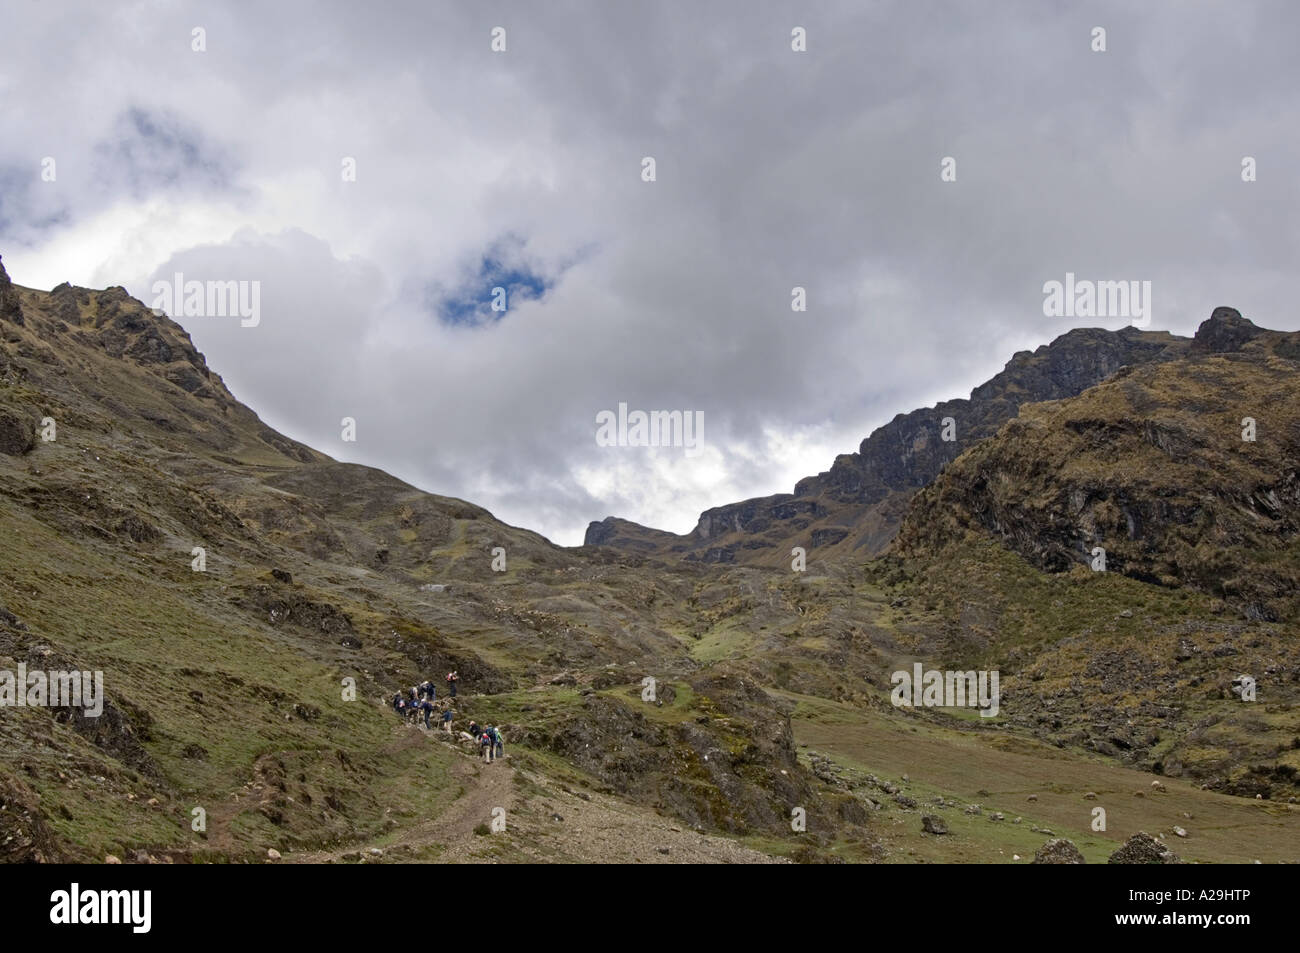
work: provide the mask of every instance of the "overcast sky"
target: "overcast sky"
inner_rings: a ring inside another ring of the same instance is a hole
[[[1045,318],[1043,282],[1066,278],[1152,281],[1151,327],[1188,334],[1221,303],[1268,327],[1300,329],[1294,291],[1300,241],[1299,5],[1292,3],[1165,3],[709,2],[327,3],[15,2],[5,5],[0,38],[0,252],[14,281],[32,287],[121,285],[149,304],[157,278],[260,281],[261,321],[175,315],[233,392],[274,427],[339,458],[381,467],[429,491],[466,498],[564,544],[578,544],[589,521],[613,515],[684,533],[704,508],[794,487],[897,413],[968,393],[1012,356],[1080,325],[1122,328],[1128,318]],[[628,407],[704,413],[704,452],[596,445],[596,413]],[[495,286],[507,288],[505,313],[487,307]],[[792,287],[807,289],[807,312],[791,311]],[[356,442],[341,440],[342,417],[356,418]],[[940,181],[943,157],[956,159],[956,181]],[[1255,158],[1258,181],[1242,182],[1244,156]],[[791,50],[794,27],[806,29],[807,52]],[[656,159],[656,181],[642,181],[644,156]],[[505,28],[505,52],[492,51],[493,27]],[[1105,28],[1106,52],[1094,52],[1094,27]],[[344,158],[355,159],[356,181],[344,181]]]

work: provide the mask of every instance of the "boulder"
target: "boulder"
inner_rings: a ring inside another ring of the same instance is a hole
[[[922,818],[922,828],[924,832],[939,835],[944,835],[949,833],[946,823],[943,818],[935,815],[925,814]]]
[[[31,451],[35,445],[35,427],[30,419],[26,419],[7,411],[0,411],[0,453],[15,456],[23,455]]]
[[[1114,864],[1172,864],[1181,862],[1178,857],[1156,838],[1145,832],[1140,831],[1129,838],[1123,846],[1110,855],[1107,863]]]
[[[1056,838],[1046,842],[1036,853],[1032,864],[1082,864],[1086,863],[1084,856],[1070,840],[1065,838]]]

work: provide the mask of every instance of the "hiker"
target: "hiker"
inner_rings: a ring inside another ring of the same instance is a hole
[[[484,729],[479,739],[480,747],[483,753],[485,763],[491,763],[493,759],[493,741],[489,730]]]
[[[431,715],[434,710],[434,706],[430,700],[427,698],[420,704],[420,709],[423,713],[424,719],[424,723],[426,730],[430,728],[430,719]]]
[[[495,758],[503,758],[504,746],[503,738],[498,727],[494,726],[490,729],[493,738],[495,751]]]
[[[457,696],[457,684],[459,677],[458,672],[453,670],[447,674],[446,681],[448,682],[450,695],[453,698]]]
[[[400,715],[402,713],[403,701],[402,693],[398,692],[393,696],[392,705],[394,711]]]
[[[469,734],[472,736],[473,740],[477,740],[481,734],[483,729],[475,721],[471,720],[468,729]]]
[[[443,713],[442,720],[444,729],[449,735],[452,731],[452,723],[454,715],[451,709],[447,708]]]

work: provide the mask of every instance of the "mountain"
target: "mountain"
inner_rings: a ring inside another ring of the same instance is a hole
[[[1300,335],[1261,330],[1231,308],[1219,308],[1200,326],[1189,348],[1175,361],[1127,367],[1073,399],[1028,405],[991,440],[973,447],[916,497],[897,538],[899,552],[935,551],[970,530],[992,534],[1036,566],[1052,573],[1091,564],[1095,547],[1105,550],[1106,570],[1158,585],[1195,588],[1230,602],[1249,620],[1295,619],[1300,605],[1300,378],[1296,373]]]
[[[991,436],[1025,404],[1077,395],[1125,367],[1165,362],[1184,354],[1189,342],[1166,332],[1147,332],[1129,328],[1114,332],[1098,329],[1075,329],[1034,350],[1016,353],[998,375],[975,389],[969,399],[955,399],[897,416],[864,439],[856,453],[838,456],[829,471],[799,480],[792,493],[752,499],[705,510],[693,531],[682,537],[612,517],[589,525],[584,543],[648,555],[716,563],[738,563],[776,567],[790,562],[792,547],[803,546],[811,558],[870,557],[881,553],[892,539],[915,491],[926,485],[966,449]],[[952,423],[945,440],[945,419]]]
[[[456,668],[464,688],[458,722],[496,720],[512,743],[580,764],[589,792],[641,799],[640,825],[657,824],[654,805],[685,823],[731,832],[785,827],[779,805],[796,799],[816,818],[836,811],[795,755],[787,711],[748,682],[702,668],[682,650],[694,598],[714,584],[689,570],[665,576],[558,546],[462,500],[426,493],[369,467],[340,463],[274,431],[233,396],[180,326],[115,287],[100,291],[61,285],[48,293],[14,286],[0,264],[0,571],[0,668],[103,670],[106,712],[95,721],[72,709],[0,709],[0,836],[0,857],[96,859],[142,848],[176,860],[254,857],[258,844],[305,849],[380,834],[399,816],[427,814],[463,767],[442,745],[393,744],[392,692]],[[205,806],[213,820],[207,837],[192,836],[185,804]],[[383,791],[419,782],[419,795],[398,807]],[[642,677],[658,678],[660,707],[642,705]],[[354,679],[358,701],[342,699],[343,679]],[[506,572],[491,568],[497,547],[506,550]],[[761,752],[764,770],[755,776],[746,765]],[[193,571],[196,548],[204,549],[205,571]]]
[[[102,672],[105,702],[98,718],[76,705],[0,706],[0,861],[163,862],[1000,862],[1063,835],[1091,862],[1104,861],[1138,831],[1192,830],[1178,854],[1195,861],[1293,860],[1300,760],[1294,585],[1295,337],[1265,330],[1221,311],[1190,342],[1152,333],[1077,331],[1026,355],[966,400],[898,418],[803,490],[857,533],[801,574],[787,560],[716,562],[646,532],[640,552],[609,546],[562,548],[469,502],[422,491],[370,467],[341,463],[269,428],[232,394],[180,326],[117,289],[15,287],[0,264],[0,699],[16,670]],[[506,761],[485,765],[474,744],[401,722],[388,704],[394,693],[454,669],[462,675],[454,718],[503,727]],[[1002,671],[1000,713],[891,703],[893,677],[916,666]],[[783,547],[800,515],[772,514],[769,529],[735,539]],[[936,415],[955,417],[959,442],[935,441]],[[1092,830],[1088,794],[1110,810],[1110,830]],[[1082,564],[1094,544],[1108,549],[1107,573]],[[1258,678],[1259,704],[1240,700],[1242,675]],[[1257,441],[1240,445],[1240,417],[1256,417]],[[1140,798],[1157,773],[1167,794]]]
[[[1125,368],[1075,397],[1025,406],[995,436],[969,449],[917,495],[880,570],[900,582],[924,619],[924,650],[964,664],[1001,668],[1010,720],[1059,745],[1082,747],[1165,775],[1191,778],[1209,790],[1251,797],[1294,799],[1300,771],[1300,388],[1300,334],[1262,330],[1231,308],[1217,308],[1178,359]],[[1247,704],[1242,680],[1256,685],[1258,701]]]

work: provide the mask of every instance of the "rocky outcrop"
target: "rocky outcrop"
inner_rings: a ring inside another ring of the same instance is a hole
[[[19,456],[29,452],[35,447],[35,429],[34,422],[17,413],[6,411],[0,411],[0,454]]]
[[[0,321],[8,321],[21,327],[24,323],[17,290],[13,285],[1,261],[0,263]]]

